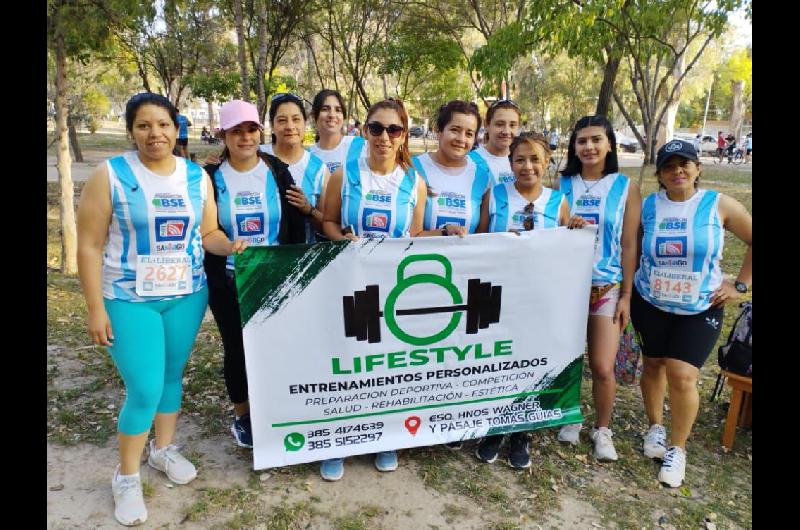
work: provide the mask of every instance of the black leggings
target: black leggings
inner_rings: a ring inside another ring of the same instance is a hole
[[[242,403],[248,401],[248,390],[241,324],[241,320],[234,275],[231,270],[223,274],[208,275],[209,295],[209,305],[222,338],[224,353],[224,376],[229,397],[232,403]]]

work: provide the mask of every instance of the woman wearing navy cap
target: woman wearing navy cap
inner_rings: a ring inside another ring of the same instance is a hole
[[[663,459],[657,480],[671,487],[680,487],[685,476],[686,442],[697,414],[699,403],[697,380],[699,372],[718,339],[722,325],[724,305],[747,292],[752,279],[752,218],[743,205],[734,199],[715,191],[698,188],[702,168],[692,143],[676,139],[664,145],[657,153],[656,174],[661,189],[645,198],[642,211],[641,261],[634,278],[634,289],[631,301],[631,316],[634,326],[641,334],[644,365],[641,381],[641,390],[650,427],[644,439],[643,449],[646,457]],[[726,228],[747,245],[747,251],[735,281],[725,280],[720,265]],[[663,407],[667,385],[670,393],[671,433],[669,447],[663,425]]]

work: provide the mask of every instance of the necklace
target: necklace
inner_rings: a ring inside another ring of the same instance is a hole
[[[588,194],[589,192],[601,182],[602,182],[606,175],[605,175],[596,181],[592,185],[591,187],[587,185],[586,181],[585,181],[581,175],[578,176],[581,180],[583,184],[586,189],[585,190],[584,195]]]

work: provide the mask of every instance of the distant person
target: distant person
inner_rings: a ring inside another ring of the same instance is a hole
[[[210,134],[208,128],[204,126],[202,129],[200,136],[201,138],[201,142],[209,142]]]
[[[726,142],[722,131],[718,131],[717,142],[717,150],[718,162],[721,163],[723,159],[724,153],[726,146]]]
[[[558,146],[559,134],[555,128],[550,131],[548,139],[549,147],[551,151],[555,152]]]
[[[342,126],[347,117],[345,104],[341,95],[338,91],[330,89],[323,89],[317,93],[313,100],[311,113],[317,132],[316,143],[308,148],[311,153],[319,157],[326,165],[330,174],[334,173],[338,168],[344,164],[351,146],[355,146],[355,149],[363,149],[364,145],[363,139],[349,135],[352,126],[348,126],[348,135],[342,135]]]
[[[188,159],[189,158],[188,143],[188,127],[193,125],[185,115],[179,113],[177,117],[179,126],[178,135],[176,143],[178,147],[181,156]]]
[[[694,139],[692,144],[696,152],[698,157],[700,157],[701,153],[701,140],[702,136],[699,132]]]
[[[361,124],[359,120],[355,120],[354,124],[352,126],[349,130],[348,132],[348,136],[361,136],[360,132],[360,128]]]
[[[493,181],[492,186],[502,182],[512,182],[515,178],[508,158],[510,146],[513,138],[517,136],[520,124],[520,113],[519,106],[513,100],[496,100],[487,109],[485,122],[486,134],[485,144],[470,153],[470,157],[478,164],[488,165],[493,175]]]
[[[750,162],[750,158],[752,154],[752,132],[749,132],[746,138],[745,149],[745,163],[746,163]]]

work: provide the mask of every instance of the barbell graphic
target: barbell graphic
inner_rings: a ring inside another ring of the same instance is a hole
[[[370,343],[381,342],[380,316],[384,316],[388,328],[399,339],[414,345],[421,346],[440,341],[450,335],[460,323],[462,312],[466,311],[466,334],[475,334],[481,329],[486,329],[491,324],[499,322],[501,306],[502,286],[492,286],[490,282],[483,282],[479,279],[469,279],[467,286],[467,303],[463,304],[463,299],[458,289],[452,282],[452,266],[446,258],[438,254],[423,254],[406,257],[399,265],[397,271],[397,283],[387,296],[383,312],[380,310],[379,293],[379,285],[367,285],[364,290],[354,292],[354,296],[343,296],[343,318],[346,337],[354,337],[359,341],[366,340]],[[403,309],[396,309],[395,304],[401,293],[412,286],[421,284],[432,284],[445,289],[450,294],[454,305]],[[446,327],[433,335],[421,337],[407,333],[397,323],[396,317],[404,315],[423,315],[437,313],[452,313],[450,320]],[[405,269],[409,264],[418,261],[435,261],[444,265],[445,275],[425,273],[405,277]]]

